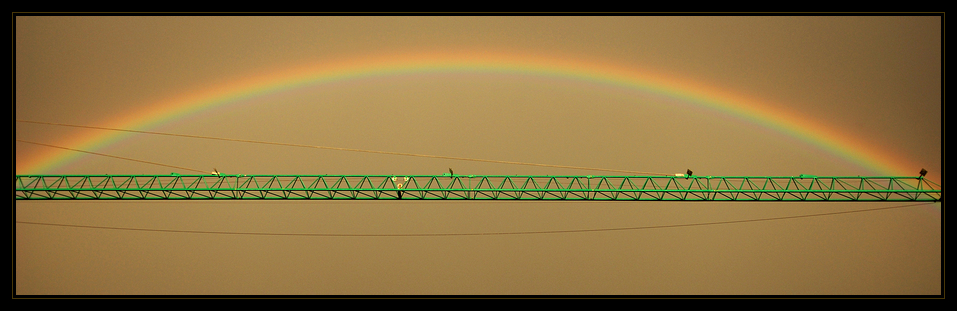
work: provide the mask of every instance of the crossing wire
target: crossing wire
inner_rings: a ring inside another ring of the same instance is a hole
[[[21,221],[15,221],[19,224],[95,229],[150,232],[207,234],[234,235],[263,236],[298,236],[321,237],[440,237],[463,236],[490,236],[513,235],[560,234],[597,232],[626,231],[674,228],[734,224],[817,217],[895,209],[926,205],[935,203],[920,203],[868,209],[811,214],[739,220],[684,224],[630,227],[587,229],[556,230],[540,231],[498,232],[456,233],[409,233],[387,234],[347,234],[325,233],[283,233],[216,231],[192,230],[158,229],[123,227],[97,226]]]
[[[167,136],[211,140],[250,143],[268,145],[308,148],[368,153],[405,156],[478,162],[515,165],[586,170],[625,173],[643,175],[653,175],[668,176],[673,174],[612,169],[572,166],[510,161],[494,160],[460,157],[410,153],[347,148],[276,142],[216,137],[197,135],[180,134],[148,131],[89,126],[60,123],[25,120],[17,120],[15,122],[91,129],[135,133]]]
[[[36,142],[18,139],[16,139],[17,142],[21,142],[43,146],[68,150],[76,152],[86,153],[96,155],[114,158],[131,161],[155,165],[185,170],[197,172],[202,173],[209,173],[206,171],[189,168],[148,161],[140,160],[131,158],[112,155],[88,151],[70,148],[59,146]]]

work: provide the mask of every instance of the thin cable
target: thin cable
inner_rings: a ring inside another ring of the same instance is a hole
[[[203,173],[208,173],[205,171],[188,168],[153,162],[135,159],[100,153],[82,150],[75,149],[59,146],[24,140],[16,139],[17,142],[21,142],[49,147],[63,149],[78,152],[108,157],[125,160],[155,165],[178,169],[191,171]]]
[[[214,231],[158,229],[97,226],[18,221],[15,223],[24,224],[79,228],[151,232],[217,234],[232,235],[273,236],[301,236],[324,237],[429,237],[512,235],[552,234],[621,231],[688,227],[756,222],[839,215],[843,214],[869,212],[925,205],[935,203],[920,203],[914,204],[870,209],[801,215],[742,220],[701,223],[653,226],[614,228],[540,231],[506,232],[472,233],[440,233],[408,234],[333,234],[311,233],[278,233],[244,232]]]
[[[405,156],[453,160],[505,164],[557,168],[587,170],[626,173],[644,175],[655,175],[668,176],[672,174],[611,169],[545,164],[523,162],[492,160],[472,158],[420,154],[370,150],[310,145],[261,141],[215,137],[196,135],[178,134],[148,131],[110,128],[47,122],[23,120],[16,120],[16,122],[59,126],[125,132],[168,136],[212,140],[250,143],[283,146],[309,148],[368,153]]]

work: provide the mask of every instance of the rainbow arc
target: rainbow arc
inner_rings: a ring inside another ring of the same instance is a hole
[[[384,77],[396,77],[438,73],[465,73],[511,75],[530,75],[571,81],[578,83],[615,87],[664,96],[764,127],[787,136],[796,138],[876,174],[890,176],[913,175],[916,166],[905,159],[864,143],[837,130],[753,99],[691,81],[672,78],[662,75],[617,66],[572,59],[512,53],[433,52],[396,55],[360,57],[335,62],[316,64],[236,80],[230,83],[180,95],[167,100],[151,104],[104,122],[97,126],[134,130],[147,130],[161,125],[259,96],[344,81],[355,81]],[[41,174],[55,171],[85,155],[60,149],[49,151],[39,156],[28,159],[17,159],[16,172],[20,174]],[[59,143],[73,149],[98,150],[128,137],[133,134],[112,132],[91,132],[85,136],[72,138],[67,142]]]

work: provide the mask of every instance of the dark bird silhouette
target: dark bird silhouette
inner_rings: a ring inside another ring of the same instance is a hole
[[[687,176],[692,176],[693,174],[693,173],[689,168],[686,173],[687,173]]]
[[[449,170],[450,175],[454,175],[454,173],[452,169],[450,167]]]
[[[927,172],[928,172],[927,170],[922,168],[920,172],[920,177],[922,177],[926,176]]]

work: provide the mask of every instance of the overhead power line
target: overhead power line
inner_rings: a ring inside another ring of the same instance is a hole
[[[461,157],[434,155],[410,153],[335,147],[301,144],[264,141],[241,139],[182,134],[137,130],[111,128],[48,122],[24,120],[17,120],[15,122],[91,129],[146,134],[211,140],[237,142],[281,146],[308,148],[331,150],[357,152],[391,155],[453,160],[478,162],[517,165],[584,170],[611,172],[645,175],[652,175],[669,176],[674,174],[613,169],[560,165],[525,162],[495,160]]]
[[[18,142],[20,142],[32,144],[49,147],[61,149],[90,154],[125,160],[148,164],[161,166],[185,170],[202,173],[209,173],[206,171],[189,168],[177,166],[154,162],[135,159],[131,158],[112,155],[88,151],[70,148],[59,146],[36,142],[18,139],[15,140]]]
[[[321,237],[436,237],[469,236],[518,235],[551,234],[585,233],[590,232],[629,231],[641,230],[691,227],[759,222],[802,218],[817,217],[895,209],[925,205],[934,203],[920,203],[905,205],[858,210],[777,217],[698,223],[649,226],[608,228],[586,229],[556,230],[501,232],[455,233],[407,233],[385,234],[313,233],[280,233],[258,232],[213,231],[203,230],[185,230],[140,228],[82,225],[49,223],[41,222],[16,221],[19,224],[25,224],[51,226],[94,229],[152,232],[234,235],[263,236],[298,236]]]

